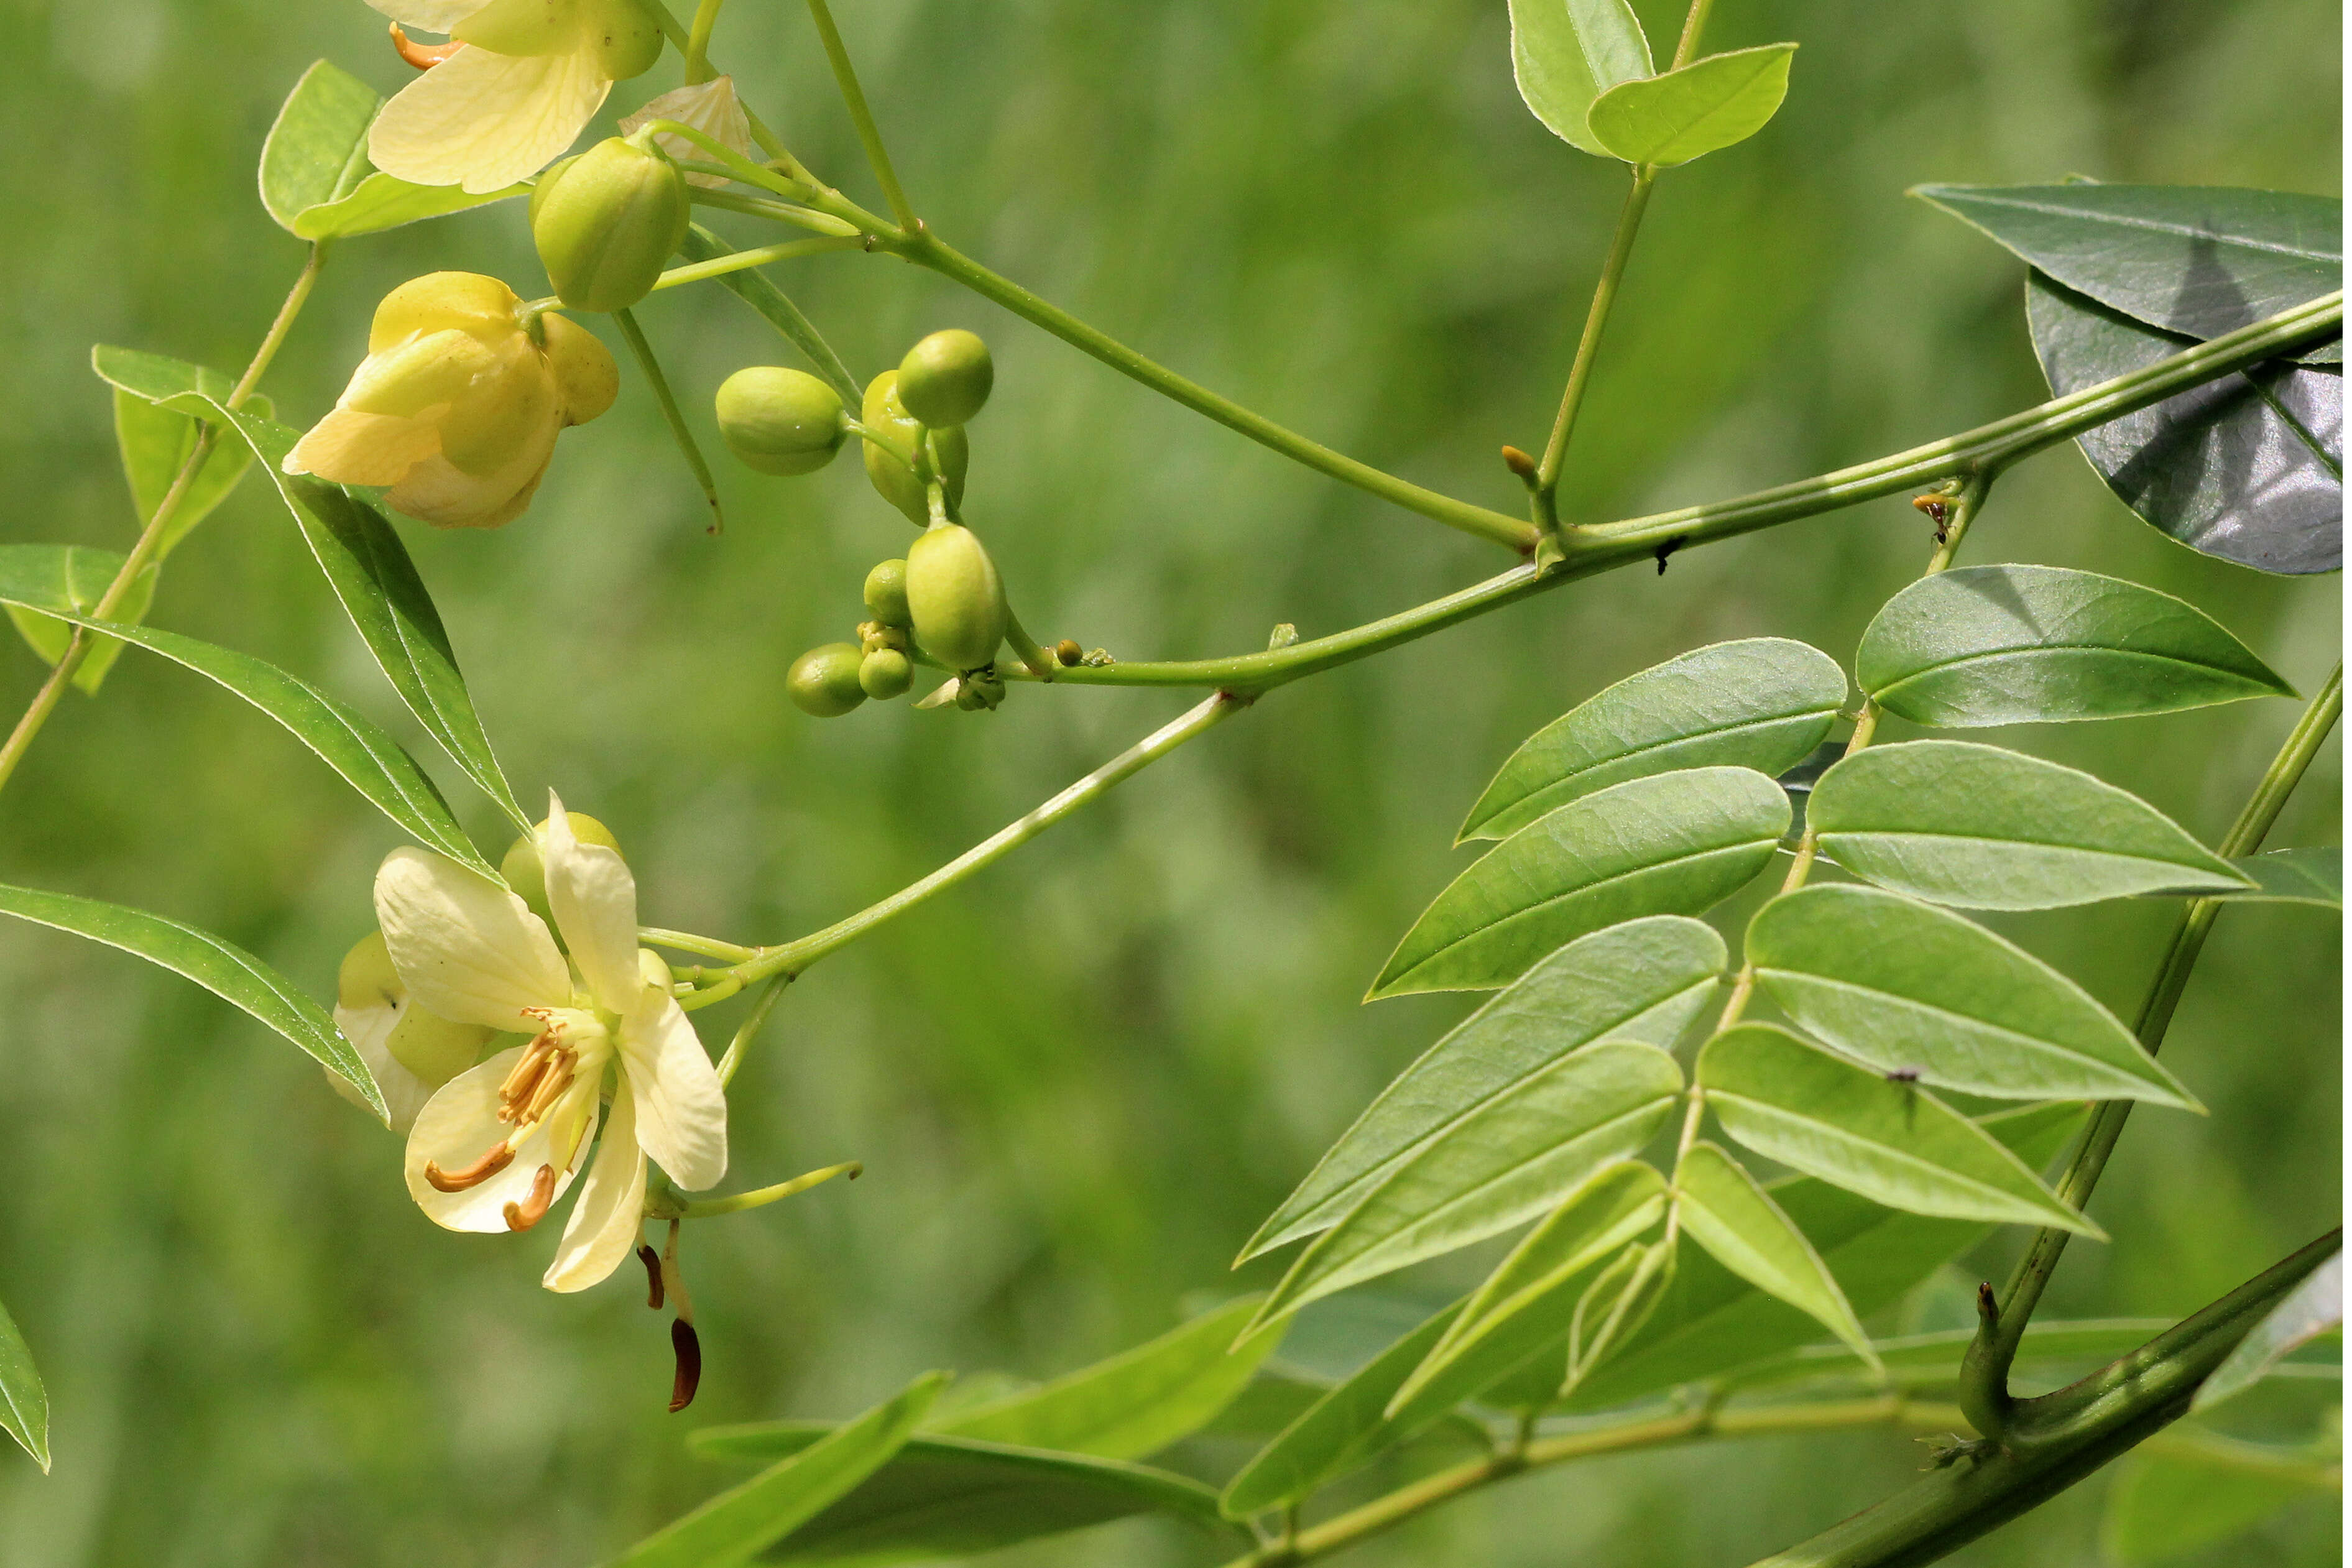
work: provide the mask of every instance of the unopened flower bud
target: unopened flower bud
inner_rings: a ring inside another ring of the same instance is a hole
[[[859,418],[866,426],[890,438],[906,450],[914,451],[924,439],[924,426],[906,410],[897,393],[898,370],[882,372],[867,385]],[[908,465],[871,441],[865,443],[864,462],[876,490],[921,527],[930,522],[927,489]],[[930,439],[950,503],[961,503],[969,458],[969,443],[961,426],[933,431]]]
[[[808,650],[793,661],[787,674],[787,692],[793,704],[809,715],[821,718],[845,715],[866,700],[866,694],[860,682],[861,668],[866,656],[856,644],[841,642],[823,645]]]
[[[553,920],[544,885],[544,868],[537,844],[550,825],[542,819],[530,836],[515,838],[502,859],[500,872],[507,884],[543,921]],[[582,812],[566,812],[575,840],[584,845],[593,845],[619,851],[618,840],[604,824]]]
[[[930,334],[917,343],[903,359],[898,372],[898,395],[908,412],[926,426],[941,430],[964,426],[983,408],[992,388],[993,368],[989,351],[981,338],[967,330],[952,329]]]
[[[934,658],[960,672],[990,665],[1006,632],[1009,614],[1000,575],[979,538],[965,527],[951,524],[930,528],[910,547],[906,574],[906,592],[916,639]]]
[[[886,626],[905,627],[912,625],[906,588],[907,562],[901,558],[878,563],[866,576],[863,590],[864,601],[878,624]]]
[[[1001,703],[1006,690],[1003,679],[992,667],[966,673],[961,679],[955,699],[958,708],[966,711],[992,710]]]
[[[732,453],[748,467],[772,475],[793,476],[816,471],[830,463],[846,437],[843,401],[831,386],[814,375],[785,367],[756,366],[738,371],[723,383],[716,396],[716,415],[721,433]]]
[[[868,697],[887,701],[904,694],[912,683],[912,665],[906,653],[886,647],[869,651],[865,656],[859,668],[859,685]]]
[[[686,237],[690,216],[688,190],[678,167],[646,139],[614,137],[546,172],[532,195],[530,218],[539,254],[560,299],[572,309],[604,312],[625,309],[644,299]]]
[[[425,1011],[411,999],[394,967],[383,934],[376,930],[358,942],[344,957],[338,973],[336,1023],[358,1049],[376,1079],[394,1129],[404,1131],[431,1091],[473,1065],[498,1031],[477,1025],[456,1022]],[[364,1107],[356,1090],[338,1075],[329,1073],[329,1080],[342,1097]]]

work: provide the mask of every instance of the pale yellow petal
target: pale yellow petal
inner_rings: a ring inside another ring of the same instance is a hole
[[[548,1289],[562,1292],[578,1291],[604,1280],[635,1249],[640,1235],[646,1184],[646,1164],[636,1137],[633,1097],[625,1079],[616,1089],[603,1139],[543,1283]]]
[[[538,1023],[524,1016],[524,1009],[568,1006],[572,999],[568,970],[543,923],[511,891],[436,854],[406,846],[389,853],[378,872],[373,891],[377,914],[395,969],[413,999],[441,1017],[499,1030],[537,1032]]]
[[[461,470],[438,453],[412,468],[385,499],[395,510],[438,527],[495,528],[511,521],[526,509],[551,458],[558,429],[551,422],[540,432],[540,439],[516,455],[506,466],[480,477]]]
[[[466,331],[488,344],[524,332],[518,313],[521,300],[502,280],[484,275],[459,271],[441,271],[420,276],[396,287],[380,301],[372,318],[368,351],[373,355],[416,336],[445,330]]]
[[[403,26],[430,32],[445,34],[488,4],[490,0],[367,0],[373,7]]]
[[[370,130],[369,156],[380,170],[416,184],[459,185],[471,195],[496,192],[535,172],[564,152],[600,107],[611,86],[582,51],[525,57],[499,55],[469,46],[424,73],[389,101]]]
[[[728,1163],[727,1109],[724,1089],[690,1022],[664,986],[649,984],[642,988],[638,1002],[622,1019],[618,1040],[624,1073],[636,1099],[638,1141],[678,1186],[691,1191],[709,1188],[724,1176]]]
[[[289,474],[310,474],[336,483],[367,485],[396,485],[416,464],[439,454],[440,436],[436,425],[415,419],[341,409],[331,412],[299,439],[282,462]]]
[[[463,331],[446,330],[428,332],[367,356],[357,369],[338,403],[339,408],[432,421],[488,382],[492,384],[507,373],[508,359]]]
[[[447,1229],[481,1233],[507,1232],[503,1205],[527,1200],[540,1166],[554,1163],[550,1131],[544,1123],[520,1142],[511,1161],[488,1179],[457,1193],[444,1192],[431,1184],[424,1172],[430,1162],[446,1173],[467,1171],[514,1131],[498,1118],[500,1085],[521,1054],[521,1047],[501,1052],[449,1081],[427,1100],[410,1130],[404,1164],[407,1190],[428,1217]]]
[[[626,1014],[636,1002],[642,985],[638,957],[636,889],[632,873],[617,850],[578,841],[561,801],[551,791],[549,816],[541,846],[549,904],[568,949],[601,1006],[614,1014]]]
[[[677,89],[660,95],[618,123],[619,132],[627,136],[655,119],[673,121],[694,128],[737,153],[748,155],[751,142],[748,118],[738,99],[730,76],[721,75],[708,82]],[[708,163],[716,162],[709,151],[675,133],[664,132],[656,135],[655,143],[674,159]],[[711,189],[730,183],[724,176],[695,174],[687,175],[688,183]]]

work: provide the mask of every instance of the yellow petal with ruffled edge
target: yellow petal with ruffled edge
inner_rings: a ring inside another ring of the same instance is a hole
[[[536,172],[565,151],[601,106],[612,85],[587,52],[576,51],[523,57],[496,54],[469,44],[404,88],[386,105],[370,130],[369,156],[378,169],[413,184],[436,186],[458,185],[468,194],[484,195],[498,191]]]

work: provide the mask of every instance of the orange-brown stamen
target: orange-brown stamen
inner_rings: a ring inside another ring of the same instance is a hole
[[[636,1255],[646,1269],[648,1279],[648,1309],[659,1310],[664,1302],[664,1288],[659,1258],[650,1245],[641,1244]]]
[[[530,1100],[522,1114],[521,1120],[527,1123],[537,1121],[571,1084],[574,1077],[570,1060],[558,1059],[543,1073]]]
[[[446,60],[465,46],[454,38],[448,43],[436,46],[419,45],[410,39],[399,23],[391,24],[390,32],[395,51],[404,61],[421,72]]]
[[[537,1073],[542,1063],[557,1047],[552,1032],[543,1032],[529,1042],[498,1092],[502,1101],[512,1101]]]
[[[701,1374],[701,1354],[698,1334],[690,1322],[681,1318],[673,1321],[671,1331],[676,1366],[673,1389],[668,1407],[670,1413],[680,1412],[691,1403],[697,1392]]]
[[[553,1201],[556,1178],[553,1166],[542,1163],[537,1171],[528,1197],[520,1204],[509,1201],[503,1207],[503,1215],[509,1231],[521,1232],[529,1230],[543,1217]]]
[[[436,1162],[428,1161],[424,1173],[429,1184],[443,1193],[457,1193],[477,1186],[505,1168],[513,1159],[513,1150],[503,1142],[495,1145],[472,1166],[455,1173],[445,1173]]]

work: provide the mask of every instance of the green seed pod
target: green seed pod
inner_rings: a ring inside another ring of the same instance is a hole
[[[846,437],[842,398],[826,384],[814,375],[784,367],[757,366],[738,371],[721,384],[715,400],[717,421],[729,447],[740,461],[759,471],[782,477],[811,473],[830,464]]]
[[[903,695],[911,685],[913,667],[906,653],[887,648],[866,652],[859,668],[859,684],[866,695],[877,700],[887,700]]]
[[[807,651],[793,661],[787,674],[787,692],[793,703],[808,715],[820,718],[840,716],[851,711],[866,700],[866,694],[860,683],[860,671],[865,656],[856,644],[843,642],[822,645]]]
[[[546,832],[548,822],[542,818],[531,836],[515,838],[501,861],[500,872],[507,884],[543,921],[552,920],[544,885],[544,868],[536,840]],[[602,822],[581,812],[566,813],[576,841],[619,851],[618,840]]]
[[[568,308],[610,312],[634,305],[646,296],[686,237],[689,217],[688,190],[678,168],[646,138],[612,138],[543,175],[531,198],[531,226],[539,254],[558,296]]]
[[[864,463],[875,489],[919,526],[927,526],[930,521],[925,486],[917,480],[911,469],[870,441],[864,444]],[[860,422],[911,450],[922,439],[924,427],[905,408],[896,394],[897,370],[882,372],[868,384],[863,402]],[[969,455],[968,442],[961,426],[934,432],[932,438],[950,503],[961,504]]]
[[[960,328],[932,333],[917,343],[900,362],[898,395],[909,415],[936,429],[961,427],[982,409],[992,389],[993,369],[989,351],[980,336]]]
[[[916,639],[928,653],[960,672],[990,665],[1005,633],[1009,616],[1000,575],[978,537],[966,528],[953,524],[929,528],[909,550],[905,586]]]
[[[866,576],[863,590],[864,601],[877,622],[885,626],[904,627],[911,625],[906,589],[907,562],[902,558],[879,563]]]

